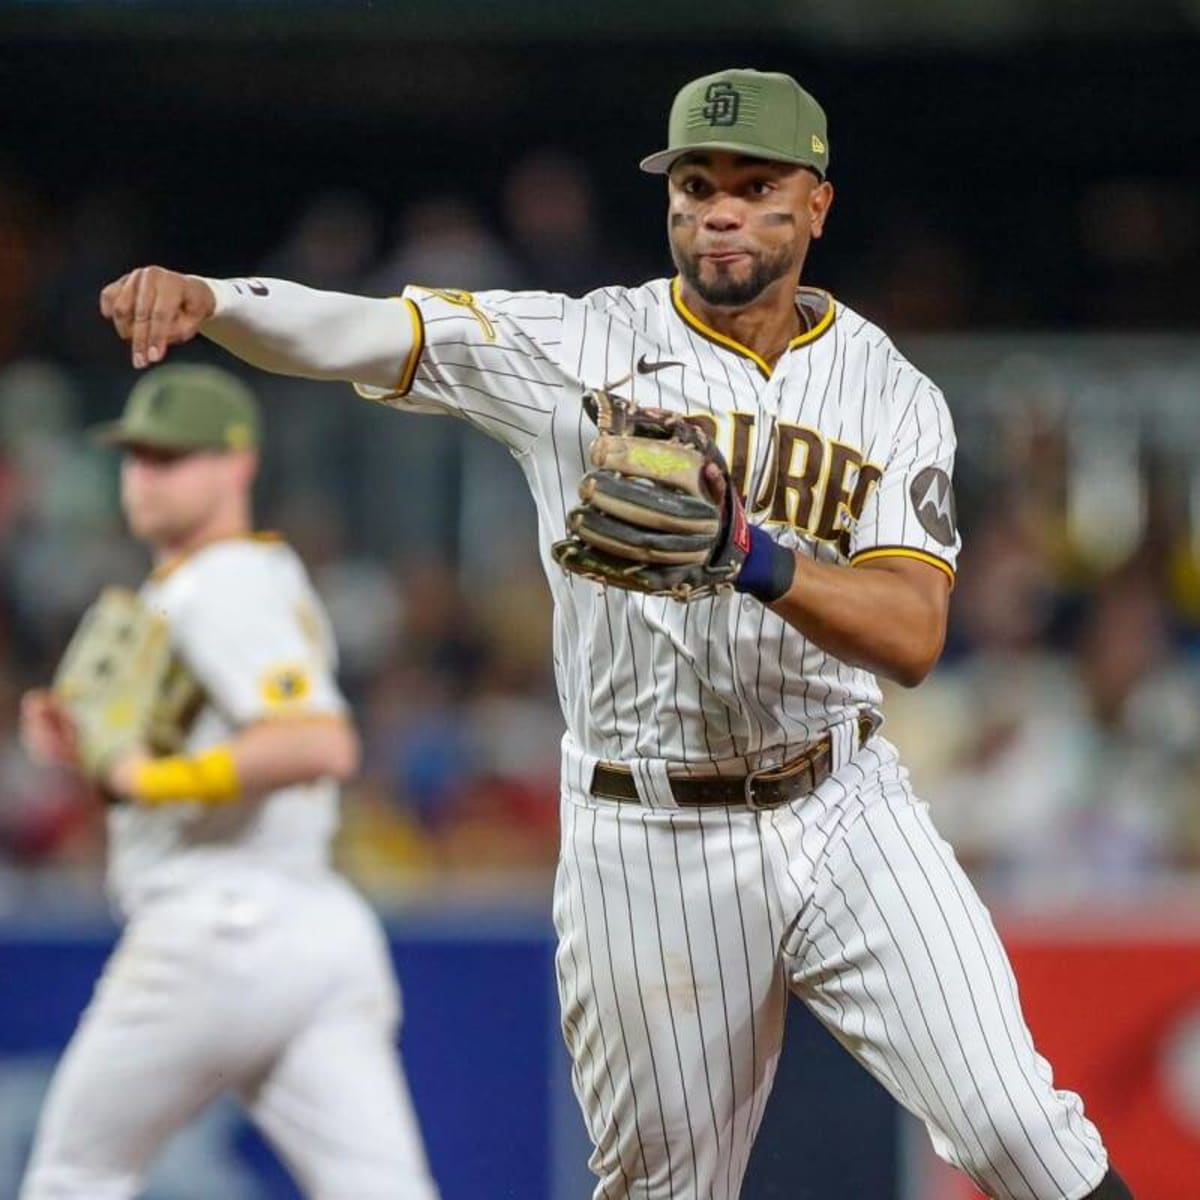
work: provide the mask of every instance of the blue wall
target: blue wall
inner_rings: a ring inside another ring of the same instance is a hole
[[[570,1090],[566,1053],[558,1033],[551,931],[541,919],[487,915],[392,921],[392,948],[406,999],[402,1049],[432,1163],[446,1200],[584,1200],[590,1193],[585,1136]],[[890,1100],[799,1005],[793,1005],[785,1054],[746,1186],[745,1200],[890,1200],[895,1194],[895,1109]],[[54,929],[0,924],[0,1200],[13,1198],[49,1073],[90,992],[116,932],[109,927],[80,925]],[[155,1171],[147,1196],[157,1200],[290,1200],[298,1194],[232,1104],[218,1106],[173,1142]]]

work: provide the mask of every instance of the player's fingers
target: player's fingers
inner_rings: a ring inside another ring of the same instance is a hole
[[[703,476],[713,502],[719,507],[723,507],[725,501],[727,485],[725,475],[716,463],[710,462],[703,467]]]
[[[59,765],[74,765],[78,759],[78,732],[75,722],[67,711],[57,701],[51,706],[49,719],[46,724],[47,738],[47,755],[50,760]]]
[[[134,304],[136,297],[139,271],[135,270],[126,274],[108,287],[102,295],[102,312],[107,302],[108,316],[122,340],[129,340],[131,334]],[[103,300],[107,293],[107,301]]]
[[[112,320],[115,315],[118,298],[123,288],[130,277],[130,273],[125,273],[117,279],[104,286],[100,292],[99,303],[101,314],[105,319]]]
[[[58,698],[51,694],[46,704],[46,712],[49,723],[59,732],[67,736],[73,737],[75,733],[75,724],[70,712]]]
[[[131,330],[131,356],[133,366],[139,369],[147,365],[153,312],[160,285],[160,269],[155,266],[139,269],[133,307]]]
[[[59,739],[56,735],[52,714],[53,708],[48,692],[38,691],[28,693],[22,698],[20,712],[20,732],[22,742],[27,752],[34,761],[43,765],[54,761],[56,745]]]
[[[131,356],[134,367],[139,369],[162,358],[167,342],[166,335],[179,315],[182,307],[182,275],[156,266],[147,266],[134,272],[131,313],[128,317],[131,343]],[[155,355],[151,355],[151,346],[155,347]]]
[[[42,688],[25,693],[21,700],[20,713],[22,722],[27,722],[33,725],[44,725],[51,720],[54,707],[54,702],[50,693]]]
[[[183,313],[182,294],[178,276],[172,272],[166,272],[159,277],[151,303],[145,354],[147,363],[156,363],[162,360],[169,345],[188,340],[189,335],[184,335],[181,328],[185,320]]]

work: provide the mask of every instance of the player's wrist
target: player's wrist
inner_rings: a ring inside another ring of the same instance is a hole
[[[208,319],[212,319],[225,315],[238,299],[239,295],[233,280],[225,279],[218,279],[196,275],[192,275],[188,277],[206,286],[212,294],[214,302],[213,310]]]
[[[782,597],[791,588],[795,574],[795,556],[793,551],[777,542],[761,527],[749,526],[750,548],[733,585],[737,591],[751,595],[765,604],[770,604]]]
[[[227,803],[236,799],[241,790],[236,763],[229,745],[221,745],[191,756],[178,755],[144,759],[134,765],[123,792],[136,802],[152,806],[184,802],[215,804]]]

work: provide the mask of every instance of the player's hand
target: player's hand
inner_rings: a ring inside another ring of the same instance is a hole
[[[715,505],[723,511],[728,490],[727,477],[716,462],[709,462],[703,467],[702,476],[705,484]]]
[[[78,769],[80,765],[77,730],[71,716],[57,696],[44,688],[28,692],[22,697],[20,715],[20,731],[22,743],[30,757],[36,764],[62,766]]]
[[[216,299],[211,288],[199,279],[157,266],[138,267],[105,287],[100,293],[100,309],[103,316],[112,321],[119,336],[131,344],[132,365],[138,369],[162,361],[169,346],[186,342],[195,336],[201,324],[215,313]]]

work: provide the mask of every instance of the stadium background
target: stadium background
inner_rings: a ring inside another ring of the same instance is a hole
[[[1017,960],[1033,1027],[1066,1081],[1084,1088],[1141,1200],[1200,1192],[1200,343],[1195,281],[1200,267],[1200,5],[1193,1],[865,0],[704,8],[675,2],[335,3],[0,2],[0,6],[0,1197],[12,1196],[41,1088],[112,934],[98,882],[103,843],[97,811],[66,778],[30,767],[14,739],[20,690],[45,679],[79,613],[103,581],[137,582],[146,562],[119,530],[113,463],[80,430],[115,413],[132,379],[123,350],[95,313],[98,287],[131,265],[151,261],[208,274],[275,274],[326,287],[386,294],[407,283],[579,290],[668,272],[660,185],[634,164],[660,141],[673,89],[692,75],[735,63],[792,71],[827,105],[838,203],[807,275],[880,325],[945,388],[960,430],[959,509],[966,543],[946,660],[922,689],[889,696],[890,732],[995,913]],[[367,750],[366,771],[349,793],[341,860],[390,915],[409,1008],[405,1050],[445,1197],[582,1197],[580,1134],[554,1020],[547,899],[556,843],[557,710],[549,674],[548,599],[534,555],[532,507],[505,452],[445,420],[396,416],[337,388],[258,378],[270,434],[259,498],[262,525],[284,529],[309,561],[333,613]],[[798,1011],[747,1196],[929,1200],[961,1195],[934,1171],[891,1103]],[[174,1148],[151,1193],[155,1200],[292,1195],[226,1111]]]

